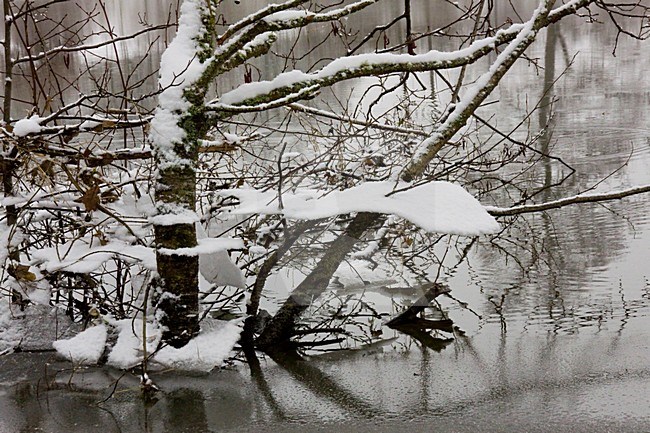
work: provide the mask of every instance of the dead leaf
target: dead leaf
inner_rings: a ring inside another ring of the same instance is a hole
[[[85,170],[78,174],[80,180],[86,185],[91,186],[95,186],[100,184],[104,182],[104,180],[100,177],[93,171],[92,171]]]
[[[61,135],[61,137],[64,142],[64,143],[68,143],[73,139],[79,135],[79,131],[71,130],[64,130],[64,131]]]
[[[101,201],[107,203],[112,203],[118,200],[119,198],[118,194],[113,190],[108,190],[103,192],[102,192],[100,196],[101,197]]]
[[[92,211],[97,210],[100,204],[100,198],[99,193],[100,189],[98,185],[92,185],[83,195],[83,196],[75,200],[74,202],[83,203],[85,210],[89,212]]]
[[[18,281],[25,281],[32,282],[36,280],[36,275],[29,271],[30,267],[29,265],[15,264],[17,265],[10,264],[7,269],[9,274],[13,277]]]
[[[54,167],[54,163],[49,160],[44,160],[38,165],[32,169],[29,173],[35,183],[39,180],[45,183],[52,184],[55,177]]]

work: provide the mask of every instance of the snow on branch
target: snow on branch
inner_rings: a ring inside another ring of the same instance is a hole
[[[233,36],[240,31],[246,29],[243,33],[244,37],[251,37],[264,32],[286,30],[294,28],[303,27],[311,23],[333,21],[344,17],[359,11],[377,2],[379,0],[364,0],[353,3],[344,7],[327,12],[317,13],[306,10],[288,10],[307,2],[304,0],[292,0],[279,5],[272,4],[246,17],[229,27],[218,39],[219,43],[222,44],[229,38]]]
[[[232,36],[239,31],[250,25],[255,23],[274,13],[296,7],[308,1],[306,0],[291,0],[281,4],[270,4],[266,7],[254,13],[245,17],[228,27],[224,33],[218,36],[218,40],[220,44]]]
[[[419,55],[384,53],[363,54],[336,59],[320,70],[313,73],[306,73],[299,70],[288,71],[271,80],[244,84],[210,102],[211,108],[218,110],[223,105],[257,106],[293,95],[305,87],[327,87],[341,81],[359,77],[404,72],[416,72],[454,68],[470,64],[489,53],[496,47],[513,41],[533,19],[527,23],[513,25],[506,29],[501,29],[493,36],[482,39],[461,50],[446,52],[434,50]],[[547,9],[538,21],[536,30],[560,19],[593,2],[595,0],[574,0],[549,13]],[[260,31],[280,30],[307,25],[305,12],[285,11],[278,15],[282,19],[276,21],[273,28],[258,24]],[[329,13],[317,18],[325,21],[325,15],[330,17]],[[305,22],[300,21],[299,16],[303,16]],[[249,33],[256,33],[250,28]]]
[[[164,168],[167,164],[176,165],[191,165],[191,161],[179,157],[174,149],[174,144],[182,142],[187,133],[179,125],[181,118],[181,112],[189,109],[192,105],[185,96],[185,90],[192,86],[203,75],[206,65],[201,62],[198,55],[201,51],[200,37],[205,34],[205,27],[202,23],[202,10],[203,0],[185,0],[181,7],[177,34],[161,58],[159,81],[160,86],[163,90],[159,96],[158,107],[151,122],[150,137],[160,162],[160,166]]]
[[[76,165],[83,161],[87,167],[100,167],[109,165],[117,161],[141,160],[153,158],[151,147],[118,149],[113,151],[99,150],[101,151],[93,152],[88,149],[81,149],[77,146],[69,148],[59,147],[35,140],[30,141],[25,144],[18,143],[17,146],[22,151],[37,153],[53,157],[62,157],[65,164],[72,164]]]
[[[63,135],[72,136],[82,132],[102,132],[106,130],[123,129],[142,127],[149,124],[153,116],[145,116],[130,120],[119,120],[112,118],[89,116],[59,116],[58,118],[62,120],[75,120],[75,123],[59,125],[45,126],[51,116],[45,117],[40,117],[37,115],[33,115],[27,118],[20,119],[14,124],[11,134],[4,127],[3,129],[8,136],[13,135],[14,137],[21,138],[48,135]]]
[[[24,137],[29,135],[38,134],[40,133],[42,128],[41,125],[42,119],[37,115],[33,115],[28,118],[21,119],[16,122],[13,128],[13,135],[17,137]]]
[[[281,5],[272,5],[242,20],[233,26],[222,36],[218,37],[219,45],[212,56],[206,63],[205,73],[202,78],[202,86],[206,87],[207,83],[219,75],[241,64],[249,59],[266,53],[275,39],[274,32],[304,27],[312,23],[333,21],[354,13],[376,2],[378,0],[363,0],[338,9],[323,13],[315,13],[305,10],[286,10],[304,1],[291,1]]]
[[[193,248],[185,248],[172,250],[161,248],[157,250],[153,248],[140,245],[135,245],[119,240],[112,240],[104,245],[90,245],[84,242],[78,242],[71,246],[66,245],[57,247],[45,248],[34,252],[30,263],[50,273],[60,271],[84,274],[94,272],[107,262],[114,259],[119,258],[127,262],[138,263],[146,269],[151,270],[157,270],[155,252],[162,254],[177,254],[189,256],[203,256],[234,249],[240,249],[244,247],[242,239],[221,237],[223,238],[205,238],[197,240],[198,245]]]
[[[277,12],[264,18],[264,21],[272,25],[274,30],[280,30],[290,28],[301,27],[308,23],[332,21],[354,13],[371,5],[379,0],[363,0],[338,9],[323,13],[316,13],[305,10],[286,10],[281,12]]]
[[[418,55],[384,53],[380,54],[363,54],[335,59],[319,71],[312,73],[306,73],[299,70],[290,71],[280,74],[272,80],[244,84],[233,90],[222,95],[220,100],[211,102],[213,107],[218,107],[218,103],[233,105],[256,105],[278,99],[290,94],[294,94],[303,88],[316,86],[321,87],[330,86],[340,81],[366,76],[408,71],[413,72],[457,67],[474,61],[493,49],[496,37],[490,37],[478,41],[466,48],[457,51],[445,52],[434,50]]]
[[[428,232],[432,232],[473,236],[497,232],[500,225],[490,216],[476,199],[460,186],[446,182],[433,182],[416,186],[392,182],[369,182],[341,191],[335,191],[327,195],[315,190],[299,190],[282,195],[282,208],[275,192],[263,192],[252,189],[221,190],[218,195],[238,198],[240,203],[228,211],[234,214],[282,214],[288,218],[312,220],[355,212],[370,212],[396,215],[406,219]]]
[[[467,121],[485,99],[489,96],[512,66],[535,40],[538,32],[547,22],[548,15],[553,5],[554,0],[542,0],[530,19],[520,26],[520,32],[497,57],[486,72],[478,78],[474,84],[462,95],[459,102],[449,116],[429,137],[420,143],[410,163],[403,171],[401,175],[402,180],[409,182],[420,176],[426,169],[429,163],[440,150]]]
[[[57,247],[46,248],[36,251],[32,255],[31,265],[36,265],[40,268],[50,273],[58,271],[65,271],[75,273],[90,273],[100,268],[103,264],[116,257],[135,263],[140,263],[145,269],[156,270],[155,252],[152,248],[139,245],[134,245],[118,240],[113,240],[104,245],[89,245],[84,242],[78,242],[71,246],[65,245]]]
[[[197,240],[198,245],[196,247],[171,249],[162,248],[158,248],[157,252],[161,254],[173,254],[189,256],[193,256],[204,255],[234,249],[240,249],[244,247],[243,241],[241,239],[231,238],[206,238]]]
[[[195,211],[176,204],[165,203],[158,206],[158,213],[148,219],[150,223],[157,226],[169,226],[179,224],[192,224],[200,221],[200,218]]]
[[[201,20],[200,0],[187,0],[182,3],[177,34],[169,46],[164,52],[161,58],[160,75],[159,83],[163,91],[159,97],[159,104],[161,108],[172,111],[189,109],[190,104],[183,96],[184,90],[195,82],[201,75],[205,67],[197,57],[200,48],[198,40],[205,30]]]
[[[297,101],[303,100],[312,95],[322,87],[317,84],[303,88],[294,93],[289,94],[281,98],[279,98],[271,102],[267,102],[252,106],[246,106],[218,103],[207,105],[207,108],[216,111],[238,113],[263,111],[284,106]]]

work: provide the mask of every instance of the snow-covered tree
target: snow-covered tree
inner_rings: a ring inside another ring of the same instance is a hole
[[[116,35],[108,24],[97,42],[71,24],[55,30],[66,42],[53,47],[28,41],[18,25],[21,21],[39,28],[37,14],[62,2],[14,4],[4,0],[5,29],[4,48],[3,174],[5,221],[3,236],[5,281],[14,303],[27,302],[38,289],[47,294],[54,287],[53,302],[63,304],[58,288],[66,281],[84,290],[69,291],[68,309],[81,305],[87,322],[103,315],[115,329],[128,329],[120,320],[140,315],[144,324],[136,339],[144,357],[161,341],[180,350],[199,334],[201,322],[220,301],[245,298],[247,314],[245,340],[270,352],[293,337],[296,320],[324,291],[347,256],[370,259],[384,241],[404,235],[405,223],[419,228],[413,233],[474,237],[500,231],[496,218],[584,201],[605,200],[648,191],[647,187],[597,196],[570,197],[563,201],[526,206],[507,208],[483,207],[474,196],[487,193],[462,181],[478,167],[495,171],[513,161],[537,161],[525,153],[541,136],[533,132],[523,145],[488,147],[470,138],[468,124],[516,62],[531,61],[525,54],[548,26],[580,13],[586,26],[600,11],[612,19],[620,31],[643,39],[647,21],[643,6],[592,0],[541,0],[518,22],[492,22],[492,1],[440,2],[455,8],[455,17],[446,25],[422,34],[413,33],[411,1],[405,0],[402,14],[367,28],[364,12],[381,7],[386,1],[315,2],[292,0],[268,5],[235,20],[225,14],[223,0],[184,0],[179,7],[176,34],[161,56],[157,91],[147,92],[134,73],[126,78],[120,60],[96,52],[169,27],[171,22],[157,25],[145,23],[142,31],[129,35]],[[305,235],[328,245],[310,252],[305,276],[257,338],[259,303],[269,274],[280,266]],[[54,99],[38,81],[38,68],[56,71],[55,59],[69,66],[70,53],[83,58],[98,90],[71,95],[59,84]],[[28,115],[16,114],[13,84],[23,65],[31,67],[32,107]],[[340,82],[360,82],[367,77],[374,79],[361,101],[347,101]],[[93,72],[109,59],[118,66],[124,88],[112,90],[106,78]],[[449,49],[421,48],[434,37],[447,40],[453,35],[462,41]],[[325,39],[300,50],[302,41],[312,29],[328,29]],[[106,6],[100,0],[98,8],[84,11],[79,23],[97,19]],[[130,137],[143,146],[105,146],[106,139],[118,141]],[[316,54],[323,43],[341,54],[332,59]],[[332,94],[339,105],[326,107],[319,96]],[[292,39],[288,52],[275,51],[281,39]],[[140,102],[157,98],[151,114]],[[392,101],[382,113],[375,109],[380,101]],[[424,86],[423,73],[439,74]],[[298,140],[304,142],[300,152],[291,151]],[[233,332],[226,332],[228,345],[234,344]],[[92,145],[80,147],[88,134]],[[146,334],[157,335],[149,347]],[[441,73],[450,72],[455,84]]]

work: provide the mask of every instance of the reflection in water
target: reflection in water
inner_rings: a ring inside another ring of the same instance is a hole
[[[334,403],[335,405],[340,407],[343,411],[355,416],[371,418],[381,413],[379,409],[373,408],[363,394],[356,388],[356,392],[347,390],[331,377],[323,372],[318,366],[311,362],[305,360],[298,356],[289,353],[276,356],[272,359],[286,371],[297,381],[308,389],[314,396],[323,398]]]
[[[648,197],[640,196],[624,203],[579,206],[518,219],[511,228],[503,250],[483,249],[451,280],[478,289],[486,297],[470,294],[471,298],[484,303],[483,311],[488,312],[487,322],[508,320],[508,326],[528,330],[577,333],[587,326],[598,329],[609,320],[624,326],[631,304],[638,315],[648,313],[640,291],[645,277],[643,259],[648,250]],[[645,81],[637,81],[637,73],[645,68],[643,60],[625,63],[625,73],[617,60],[596,48],[610,42],[613,35],[602,28],[575,26],[570,22],[547,29],[545,45],[538,45],[535,53],[540,59],[540,70],[523,66],[501,84],[501,103],[517,114],[526,109],[521,98],[521,89],[527,86],[533,94],[541,95],[538,124],[550,126],[540,135],[538,145],[541,152],[560,158],[577,171],[564,181],[568,171],[556,160],[544,157],[538,171],[529,175],[528,181],[532,191],[542,190],[537,201],[550,200],[590,190],[608,191],[650,182],[648,129],[638,128],[650,119],[650,104],[644,102],[650,89]],[[626,57],[638,59],[641,46],[634,41],[622,41]],[[568,70],[563,69],[576,50],[580,50]],[[551,190],[545,188],[560,181],[562,185]],[[501,203],[511,203],[511,198],[503,196]]]
[[[178,389],[167,394],[165,399],[166,407],[164,411],[165,421],[165,431],[170,433],[175,432],[205,432],[209,431],[205,407],[205,398],[200,391],[189,389]]]
[[[193,432],[226,431],[315,431],[336,425],[341,431],[370,431],[380,425],[408,422],[414,432],[431,431],[432,422],[444,431],[476,431],[477,426],[488,426],[506,422],[514,426],[531,425],[545,417],[564,427],[562,431],[581,431],[583,424],[595,431],[645,431],[650,425],[650,417],[647,412],[648,394],[642,391],[650,384],[648,333],[644,318],[631,313],[624,332],[604,323],[599,331],[571,335],[502,331],[497,323],[487,323],[477,335],[458,338],[447,350],[438,353],[397,344],[381,353],[331,360],[326,358],[262,360],[262,375],[250,377],[246,367],[233,371],[219,371],[200,377],[160,374],[153,376],[162,389],[157,403],[147,408],[130,381],[119,382],[113,397],[102,403],[112,383],[109,377],[91,369],[78,370],[72,377],[61,375],[46,388],[43,375],[33,373],[30,381],[15,379],[23,367],[7,365],[12,356],[1,359],[0,404],[3,409],[0,431],[19,431],[84,432],[97,430],[132,432],[146,431]],[[42,356],[36,364],[52,360]],[[605,418],[609,429],[599,427]],[[523,431],[513,427],[498,431]],[[474,427],[463,425],[472,418]],[[61,368],[65,364],[55,363],[54,368]],[[527,431],[545,431],[533,428]]]

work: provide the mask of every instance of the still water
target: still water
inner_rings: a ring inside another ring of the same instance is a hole
[[[602,205],[583,205],[524,218],[525,229],[513,228],[512,240],[520,229],[525,247],[516,250],[521,264],[489,248],[480,248],[444,279],[456,297],[467,303],[477,315],[448,299],[440,302],[463,333],[434,350],[385,328],[386,344],[363,350],[316,356],[301,362],[262,360],[262,368],[252,373],[244,366],[200,376],[180,376],[176,373],[159,373],[154,378],[162,390],[155,403],[141,400],[137,378],[109,369],[73,368],[48,354],[17,354],[0,357],[0,432],[137,432],[347,431],[351,432],[428,431],[633,432],[650,431],[650,241],[649,196],[640,196]],[[598,192],[650,183],[650,82],[647,78],[648,65],[647,44],[621,39],[615,57],[611,54],[615,34],[609,26],[584,26],[577,20],[561,24],[556,31],[555,77],[562,75],[553,88],[554,107],[553,132],[548,142],[554,153],[576,169],[576,173],[546,199],[582,192],[600,182]],[[502,113],[518,113],[544,92],[543,72],[522,62],[509,73],[495,95]],[[126,33],[135,7],[114,2],[111,11]],[[565,175],[562,165],[552,164],[548,169],[554,181]],[[531,57],[544,58],[544,37],[531,51]],[[500,127],[519,121],[514,116],[499,116]],[[532,174],[530,183],[543,182],[545,173]],[[494,197],[491,204],[508,205],[507,197]],[[143,47],[129,46],[123,54],[136,53]],[[150,5],[150,17],[163,12]],[[395,13],[388,7],[375,13]]]

